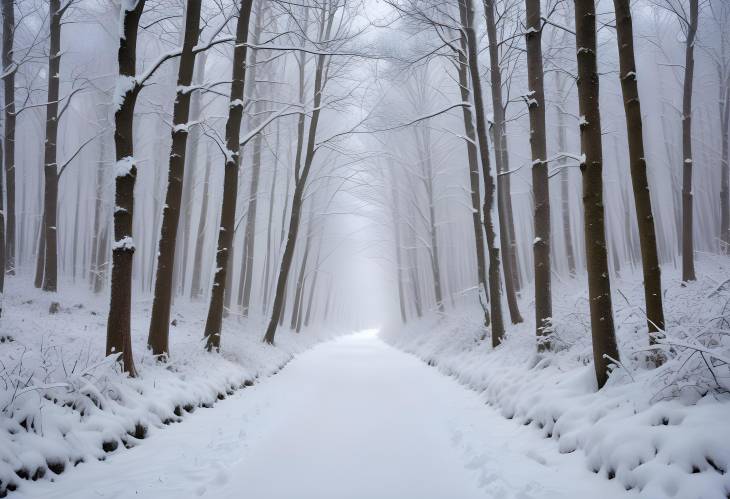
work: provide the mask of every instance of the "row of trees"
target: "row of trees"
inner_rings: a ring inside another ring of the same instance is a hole
[[[551,221],[562,219],[564,254],[556,254],[560,261],[566,261],[571,276],[577,269],[572,230],[570,167],[579,166],[582,179],[582,213],[585,257],[596,375],[600,387],[607,382],[610,364],[619,360],[611,299],[611,277],[621,261],[608,262],[615,242],[606,239],[605,170],[606,127],[602,127],[599,81],[617,74],[624,108],[623,134],[613,132],[614,162],[627,161],[635,216],[626,215],[623,233],[637,232],[636,247],[643,276],[648,343],[655,348],[665,328],[659,246],[652,198],[658,195],[650,185],[645,142],[657,136],[645,133],[639,92],[632,7],[628,0],[614,0],[613,12],[602,21],[593,0],[561,1],[483,1],[483,22],[489,50],[482,52],[473,1],[391,1],[401,27],[413,37],[411,61],[404,62],[412,71],[381,111],[388,116],[397,100],[425,114],[428,103],[453,94],[463,101],[463,133],[447,130],[465,144],[470,184],[475,266],[482,304],[488,288],[490,308],[485,308],[485,323],[491,323],[492,345],[497,346],[503,339],[501,289],[505,292],[511,323],[523,321],[515,299],[520,290],[510,179],[519,172],[509,166],[508,127],[519,123],[526,113],[530,151],[532,223],[532,252],[537,350],[549,350],[552,327],[551,255],[555,256]],[[441,174],[431,165],[434,121],[420,125],[411,141],[415,150],[404,150],[402,137],[391,140],[385,147],[404,167],[390,159],[381,167],[381,181],[391,187],[380,191],[392,232],[401,317],[405,322],[411,301],[416,316],[421,316],[425,307],[422,278],[433,282],[433,305],[443,312],[445,299],[439,248],[437,206],[443,206],[433,185]],[[685,61],[681,64],[682,108],[676,119],[682,130],[681,181],[673,181],[673,188],[681,188],[680,231],[683,281],[695,280],[694,265],[692,115],[693,76],[700,7],[697,0],[652,2],[662,17],[678,22],[684,35]],[[719,1],[705,3],[709,26],[703,49],[717,67],[721,143],[729,140],[725,117],[728,93],[726,34],[729,19],[727,5]],[[712,175],[720,180],[719,220],[725,220],[726,153],[724,144]],[[480,77],[480,54],[486,53],[492,103],[492,115],[486,114]],[[599,54],[609,52],[598,40],[599,25],[611,27],[616,57],[599,66]],[[548,154],[548,111],[555,109],[557,136],[556,152]],[[575,118],[574,134],[580,136],[580,153],[569,152],[567,119]],[[433,269],[430,276],[419,275],[418,248],[424,248]],[[710,232],[725,252],[726,228],[723,221]],[[656,160],[654,175],[667,175],[670,166]],[[560,178],[561,193],[550,195],[552,177]],[[481,208],[477,164],[481,164],[484,204]],[[664,360],[657,346],[650,359],[656,366]],[[551,199],[560,201],[560,210],[551,217]],[[548,95],[545,80],[554,76],[552,95]],[[495,239],[492,218],[498,219],[499,241]],[[453,215],[448,208],[439,220],[450,220]],[[486,236],[487,256],[482,250],[482,230]],[[419,183],[424,184],[422,193],[412,189]],[[446,70],[448,82],[436,75]],[[627,139],[623,148],[615,136]],[[525,106],[510,113],[519,101]],[[509,96],[519,87],[519,98]],[[665,136],[666,149],[673,147]]]

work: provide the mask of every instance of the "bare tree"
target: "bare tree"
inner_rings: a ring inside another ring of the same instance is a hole
[[[238,188],[238,176],[240,160],[240,142],[239,138],[244,102],[243,103],[246,71],[246,58],[248,46],[249,23],[253,0],[240,0],[232,65],[232,79],[229,103],[228,119],[226,124],[225,165],[223,193],[220,228],[218,232],[218,240],[216,258],[216,268],[205,329],[206,347],[209,351],[219,349],[223,315],[224,295],[227,284],[227,277],[235,225],[236,203]]]
[[[621,83],[625,110],[633,191],[638,225],[644,282],[647,322],[651,345],[656,344],[656,334],[665,329],[662,299],[661,272],[659,263],[654,222],[644,149],[642,116],[638,90],[633,38],[633,26],[629,0],[614,0]],[[661,361],[657,355],[656,360]]]
[[[195,47],[199,42],[201,0],[187,0],[183,44],[178,66],[177,89],[173,112],[172,142],[169,157],[168,182],[163,213],[157,260],[157,271],[148,338],[148,345],[154,355],[165,357],[169,354],[169,320],[173,289],[173,274],[184,179],[188,136],[190,127],[194,125],[189,122],[190,115],[191,85],[195,67]]]
[[[609,271],[606,244],[603,197],[603,162],[599,96],[599,80],[597,64],[596,15],[594,0],[578,0],[575,5],[576,46],[578,69],[578,89],[581,137],[583,190],[584,222],[592,340],[595,372],[599,388],[603,387],[608,379],[609,364],[619,360],[614,328]]]
[[[0,270],[4,269],[9,273],[14,273],[15,237],[15,138],[16,123],[15,92],[15,77],[17,66],[14,61],[15,11],[15,0],[2,0],[3,31],[2,40],[2,65],[3,75],[4,113],[3,142],[4,142],[3,157],[7,196],[7,206],[0,216]],[[4,274],[0,279],[0,295],[4,288]],[[6,212],[7,214],[7,234],[6,231]]]
[[[526,38],[528,81],[529,92],[526,97],[530,120],[530,140],[532,156],[532,186],[534,201],[534,222],[535,238],[533,244],[534,259],[536,332],[538,339],[538,352],[550,348],[549,334],[551,329],[552,307],[550,245],[551,230],[550,223],[550,206],[546,135],[546,102],[545,98],[542,47],[542,22],[540,8],[540,0],[525,0],[526,10]]]

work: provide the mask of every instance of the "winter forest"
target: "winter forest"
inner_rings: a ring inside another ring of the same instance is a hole
[[[0,75],[0,497],[41,498],[472,499],[730,498],[730,0],[1,0]]]

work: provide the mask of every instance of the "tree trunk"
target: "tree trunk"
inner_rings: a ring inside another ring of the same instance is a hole
[[[393,222],[395,244],[394,249],[396,257],[396,274],[398,290],[399,303],[401,319],[404,324],[407,322],[407,317],[403,276],[401,249],[400,218],[400,210],[398,201],[399,197],[397,181],[397,177],[395,173],[395,165],[390,163],[390,170],[391,208],[392,224]]]
[[[589,298],[595,372],[599,388],[603,387],[608,378],[609,364],[619,359],[614,329],[604,218],[602,168],[603,164],[599,96],[599,77],[597,68],[596,19],[594,0],[580,0],[575,3],[576,39],[578,78],[577,83],[580,115],[581,141],[583,160],[581,167],[583,182],[584,223],[589,292]]]
[[[487,238],[487,243],[489,250],[489,284],[491,319],[492,335],[492,345],[496,348],[501,342],[504,335],[504,327],[501,307],[500,264],[499,250],[492,220],[492,213],[495,187],[490,167],[487,132],[479,69],[477,39],[473,25],[474,19],[473,0],[459,0],[461,22],[467,38],[468,60],[472,85],[477,136],[482,167],[485,193],[483,212],[483,222]]]
[[[204,247],[208,213],[209,189],[209,184],[211,164],[208,152],[206,150],[206,163],[203,184],[203,190],[201,204],[201,209],[197,228],[194,257],[190,296],[192,300],[199,297],[202,289],[201,282],[201,276],[202,258]]]
[[[546,103],[544,91],[544,78],[541,39],[542,31],[542,23],[540,9],[540,0],[526,0],[526,39],[528,84],[529,92],[527,99],[530,122],[530,141],[532,157],[532,186],[534,202],[534,226],[535,238],[533,244],[535,284],[535,314],[538,351],[550,349],[550,338],[552,314],[550,240],[551,236],[550,203],[546,135]]]
[[[43,285],[45,265],[45,251],[46,241],[45,237],[46,235],[45,226],[46,228],[45,219],[45,209],[43,215],[41,215],[41,224],[38,233],[38,239],[39,243],[36,255],[36,265],[34,283],[34,287],[40,289]]]
[[[490,323],[490,316],[487,304],[487,283],[486,266],[484,250],[484,239],[480,215],[481,205],[481,198],[479,182],[479,162],[476,144],[477,140],[470,106],[462,107],[468,159],[473,228],[474,234],[477,265],[478,297],[484,313],[484,323],[487,328]],[[461,35],[460,40],[461,53],[459,51],[457,63],[461,101],[469,104],[470,100],[469,81],[469,69],[466,56],[467,50],[465,37]]]
[[[191,85],[194,72],[195,58],[194,48],[198,43],[200,22],[201,0],[187,0],[185,30],[182,51],[179,61],[176,98],[174,103],[172,137],[169,159],[168,182],[163,212],[157,259],[157,271],[148,338],[148,346],[154,355],[164,358],[169,355],[169,331],[170,313],[173,289],[173,274],[182,196],[189,127],[191,92],[186,89]]]
[[[2,236],[3,256],[0,260],[0,265],[12,276],[15,272],[15,140],[16,124],[15,91],[15,76],[17,69],[13,59],[14,53],[15,15],[14,10],[15,0],[2,0],[3,31],[2,46],[2,59],[4,92],[4,153],[3,160],[5,172],[6,208],[2,215],[3,221]],[[3,290],[4,277],[0,283],[0,294]]]
[[[48,65],[48,84],[44,152],[44,165],[45,187],[44,195],[45,255],[43,290],[53,292],[57,291],[57,262],[58,258],[57,239],[58,176],[57,157],[58,113],[60,77],[60,56],[61,19],[62,13],[60,0],[50,0],[49,4],[50,34],[50,43]]]
[[[228,269],[234,234],[240,153],[239,137],[243,108],[247,46],[250,16],[253,0],[240,0],[240,10],[236,28],[236,39],[232,67],[232,79],[228,119],[226,125],[226,156],[222,205],[216,257],[216,268],[209,309],[205,327],[206,346],[208,350],[219,350],[224,300]]]
[[[567,93],[565,89],[566,78],[556,71],[555,76],[558,95],[558,102],[556,106],[557,118],[558,146],[558,153],[561,153],[559,158],[557,162],[560,169],[561,203],[561,214],[563,230],[563,237],[568,267],[568,272],[571,277],[575,275],[576,271],[576,262],[573,241],[570,214],[570,177],[566,159],[562,154],[567,151],[568,148],[565,118],[566,112],[564,108],[567,100]]]
[[[123,370],[133,377],[136,373],[132,354],[130,325],[133,258],[135,248],[132,236],[133,222],[134,192],[137,170],[134,155],[133,127],[134,111],[139,88],[135,80],[136,70],[136,50],[138,25],[145,5],[145,0],[138,0],[134,3],[130,2],[122,4],[120,40],[118,54],[119,75],[117,81],[114,137],[116,153],[115,181],[114,240],[112,247],[112,267],[110,307],[107,328],[106,355],[119,354]]]
[[[104,190],[106,166],[107,135],[103,134],[100,138],[99,157],[97,165],[94,208],[94,216],[91,245],[92,252],[91,259],[90,283],[94,293],[100,293],[103,283],[102,255],[104,251],[100,244],[101,236],[102,231],[106,230],[107,224],[102,221],[102,217],[104,213]]]
[[[693,230],[693,203],[692,180],[693,166],[692,143],[692,100],[694,65],[694,47],[698,23],[698,0],[689,0],[690,8],[690,18],[687,28],[687,35],[685,55],[685,67],[683,91],[682,124],[683,168],[682,205],[682,281],[695,281]]]
[[[299,170],[295,170],[295,190],[293,195],[289,231],[278,277],[271,317],[265,334],[264,341],[270,344],[274,343],[275,335],[285,296],[287,281],[293,258],[300,223],[302,203],[306,185],[314,157],[317,127],[320,115],[320,108],[324,83],[324,73],[327,56],[324,52],[317,56],[317,64],[315,72],[313,108],[308,135],[306,154],[304,164],[300,174]],[[337,8],[330,5],[330,10],[327,20],[326,15],[327,6],[323,4],[321,21],[323,26],[327,23],[321,40],[329,40]]]
[[[290,329],[294,330],[298,330],[298,325],[300,320],[302,299],[307,266],[313,233],[314,220],[313,217],[314,212],[313,208],[314,204],[314,200],[310,200],[310,207],[308,215],[308,226],[304,251],[300,266],[295,290],[294,305],[292,311],[290,323]]]
[[[498,173],[497,182],[497,208],[500,231],[500,244],[503,257],[502,264],[504,275],[506,296],[511,320],[513,324],[524,322],[518,307],[516,295],[518,277],[516,262],[516,255],[510,186],[510,175],[506,173],[508,169],[508,153],[506,145],[506,124],[504,104],[502,94],[502,80],[497,37],[497,28],[494,11],[494,0],[484,0],[485,17],[489,44],[492,103],[494,119],[493,127],[496,169]]]
[[[656,344],[657,334],[665,329],[662,299],[661,270],[658,257],[656,237],[643,141],[643,128],[634,56],[633,33],[630,0],[614,0],[620,68],[620,75],[626,118],[632,183],[638,226],[643,272],[645,301],[650,344]],[[655,356],[656,362],[660,361],[659,357]]]
[[[722,136],[721,141],[721,187],[720,194],[721,208],[720,239],[723,253],[730,253],[730,143],[730,74],[721,91],[723,94],[721,101],[721,132]]]
[[[319,269],[321,261],[322,244],[322,237],[318,244],[317,255],[315,261],[315,265],[313,273],[312,283],[309,290],[308,302],[304,318],[303,325],[305,327],[309,326],[310,322],[314,299],[315,298],[316,290],[319,274]]]
[[[277,120],[276,129],[276,139],[272,180],[269,197],[267,230],[266,249],[264,268],[265,270],[263,286],[262,314],[266,314],[268,309],[268,305],[270,294],[270,283],[272,248],[272,226],[278,170],[278,154],[280,142],[280,130],[279,123]]]

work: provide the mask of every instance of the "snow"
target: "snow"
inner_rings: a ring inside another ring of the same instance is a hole
[[[668,361],[656,370],[648,365],[648,347],[640,273],[612,280],[615,317],[621,359],[605,388],[597,392],[591,350],[588,306],[583,275],[576,281],[553,280],[553,352],[538,356],[535,346],[534,319],[508,329],[506,341],[493,351],[489,338],[483,340],[482,314],[477,305],[441,317],[433,315],[405,327],[390,327],[382,334],[387,342],[416,356],[480,394],[480,398],[510,420],[526,426],[565,453],[583,455],[585,468],[641,498],[725,499],[730,488],[730,425],[726,424],[730,413],[730,308],[730,269],[725,258],[698,260],[698,280],[682,287],[678,270],[664,271],[665,313],[668,326],[662,349]],[[522,302],[523,317],[534,317],[534,302]],[[533,297],[532,289],[523,290],[524,297]]]
[[[121,240],[115,241],[112,245],[112,250],[120,249],[127,250],[134,250],[135,247],[133,238],[130,236],[124,236]]]
[[[112,103],[114,112],[119,111],[128,93],[133,90],[137,82],[136,78],[132,76],[119,75],[116,79],[116,83],[114,93],[112,99]]]
[[[149,438],[131,450],[113,453],[105,462],[90,462],[58,477],[55,482],[25,483],[16,498],[57,498],[136,497],[162,499],[188,497],[278,499],[444,499],[619,498],[625,494],[619,483],[602,480],[586,469],[580,456],[560,454],[555,445],[483,404],[481,397],[409,356],[386,345],[369,331],[322,344],[296,357],[278,374],[217,404],[214,410],[197,411],[181,423],[162,430],[153,429]]]
[[[18,477],[44,474],[44,482],[52,489],[48,479],[59,480],[53,470],[65,469],[61,476],[70,475],[109,455],[103,448],[117,447],[116,454],[125,454],[124,446],[145,446],[148,440],[137,437],[167,433],[170,423],[188,420],[189,412],[201,407],[212,407],[219,399],[277,371],[296,353],[334,335],[330,331],[319,330],[297,335],[281,331],[274,348],[261,343],[262,323],[253,318],[246,322],[233,318],[224,320],[221,354],[205,352],[202,336],[207,303],[177,299],[171,315],[171,361],[159,365],[146,349],[151,301],[151,296],[134,296],[132,322],[133,347],[139,378],[131,379],[121,373],[113,356],[104,357],[109,291],[91,297],[83,283],[77,287],[66,281],[60,283],[64,293],[51,294],[35,289],[27,274],[6,279],[6,286],[14,292],[6,295],[0,335],[0,496],[4,495],[9,484],[21,489],[21,497],[45,497],[26,490],[30,483]],[[75,490],[65,496],[77,498],[79,489],[94,490],[78,482]],[[53,301],[61,302],[60,312],[50,315],[49,308]]]
[[[136,165],[136,161],[134,157],[128,156],[118,160],[115,164],[115,169],[114,173],[116,178],[128,176],[132,170]]]

